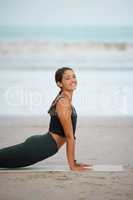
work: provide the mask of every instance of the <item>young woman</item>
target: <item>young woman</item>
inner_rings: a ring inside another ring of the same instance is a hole
[[[73,91],[74,91],[77,85],[77,81],[76,76],[72,68],[67,67],[63,67],[58,69],[55,73],[55,80],[57,85],[60,89],[60,91],[56,97],[53,101],[48,111],[51,117],[48,132],[42,135],[34,135],[28,138],[22,143],[1,149],[0,150],[0,168],[12,168],[25,167],[31,165],[47,158],[53,155],[58,152],[62,145],[66,142],[66,151],[69,168],[74,171],[83,171],[88,170],[91,165],[79,163],[76,162],[75,157],[75,139],[76,141],[75,133],[77,121],[77,114],[72,102]]]

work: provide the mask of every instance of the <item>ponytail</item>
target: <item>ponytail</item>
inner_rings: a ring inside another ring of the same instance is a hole
[[[56,100],[58,97],[62,92],[62,91],[61,89],[55,98],[52,102],[50,107],[47,112],[48,112],[50,115],[53,110],[54,105],[56,101]]]

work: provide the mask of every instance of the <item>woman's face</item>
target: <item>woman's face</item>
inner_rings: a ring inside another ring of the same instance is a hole
[[[65,89],[66,90],[73,91],[75,88],[76,90],[77,82],[76,76],[73,70],[65,70],[65,72],[64,72],[61,84],[63,91]]]

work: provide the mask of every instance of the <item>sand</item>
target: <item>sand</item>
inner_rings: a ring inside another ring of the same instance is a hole
[[[84,172],[75,172],[71,171],[67,172],[22,172],[6,172],[0,173],[0,200],[21,200],[25,199],[40,200],[62,199],[79,200],[133,200],[133,159],[132,157],[133,147],[132,143],[133,139],[133,119],[124,117],[110,118],[105,117],[103,118],[90,117],[80,118],[79,116],[76,133],[76,159],[82,162],[93,164],[114,164],[118,165],[120,164],[124,166],[124,171],[118,172],[96,172],[92,171]],[[48,129],[48,120],[43,117],[19,117],[15,118],[5,117],[0,117],[0,148],[22,142],[27,137],[34,134],[44,134]],[[67,164],[67,161],[65,151],[65,144],[56,155],[34,165],[34,167],[39,166],[51,165],[51,166],[59,164],[62,165]]]

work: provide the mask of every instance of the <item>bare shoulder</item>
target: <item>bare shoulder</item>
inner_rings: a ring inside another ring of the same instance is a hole
[[[69,113],[67,114],[71,114],[71,105],[69,100],[67,96],[63,95],[61,96],[60,97],[57,102],[56,105],[56,112],[59,114],[63,113],[62,114],[64,113],[65,114]]]

